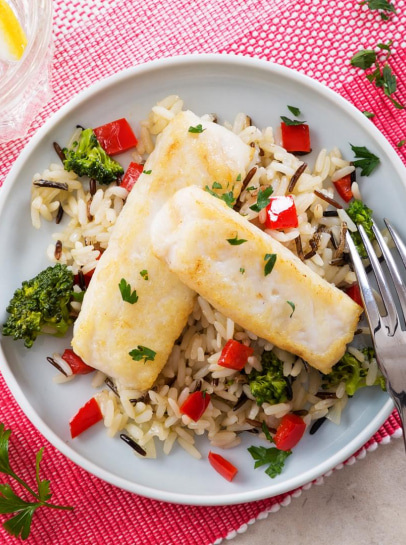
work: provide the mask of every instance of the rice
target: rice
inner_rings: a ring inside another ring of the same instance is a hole
[[[206,435],[212,446],[224,449],[236,446],[241,442],[240,433],[253,428],[246,420],[264,422],[275,428],[283,416],[292,411],[304,411],[306,425],[324,416],[337,424],[348,398],[343,381],[330,391],[331,399],[322,399],[317,395],[322,387],[322,378],[319,372],[309,368],[302,359],[279,349],[225,317],[199,295],[186,326],[153,388],[146,392],[124,389],[114,392],[104,387],[106,376],[97,370],[92,380],[108,437],[124,432],[145,449],[147,457],[155,458],[157,454],[155,439],[161,442],[163,454],[169,454],[178,446],[199,460],[201,456],[195,442],[197,436]],[[352,284],[356,278],[348,265],[338,267],[330,264],[335,252],[331,237],[339,238],[341,221],[346,221],[350,230],[354,227],[345,210],[339,211],[339,217],[323,217],[329,204],[315,195],[314,190],[318,189],[333,198],[331,183],[354,171],[354,167],[343,158],[338,148],[320,150],[313,168],[280,146],[271,127],[260,128],[252,126],[246,113],[238,113],[233,122],[224,124],[255,150],[256,169],[239,198],[240,212],[250,220],[259,221],[265,232],[295,252],[295,241],[300,235],[304,256],[312,250],[311,241],[320,225],[326,229],[320,235],[315,255],[305,261],[307,265],[330,282],[343,287]],[[51,164],[47,169],[34,175],[33,182],[44,179],[66,184],[67,190],[32,186],[31,215],[33,226],[39,230],[43,221],[54,221],[61,206],[65,216],[47,249],[49,261],[64,263],[76,274],[80,271],[85,275],[94,269],[102,252],[108,245],[110,235],[127,198],[128,191],[114,183],[91,192],[89,183],[64,170],[61,164]],[[259,405],[251,392],[247,377],[251,371],[262,372],[261,355],[272,350],[281,362],[284,377],[292,386],[292,399],[281,403]],[[303,170],[292,191],[299,220],[299,227],[282,230],[264,229],[265,211],[255,212],[249,208],[256,201],[259,189],[272,184],[273,195],[287,195],[291,179],[300,166]],[[154,148],[157,136],[183,107],[183,101],[176,95],[170,95],[155,105],[141,125],[137,148],[132,154],[133,161],[143,162]],[[231,338],[253,348],[254,354],[248,360],[243,373],[218,365],[222,349]],[[212,398],[202,418],[196,422],[181,412],[182,403],[197,389],[207,392]],[[365,362],[367,369],[366,383],[371,386],[379,375],[376,360]],[[59,376],[58,383],[72,379],[70,368],[57,353],[54,358],[70,376]],[[56,240],[62,241],[62,251],[58,259],[54,256]],[[349,352],[361,362],[365,355],[354,347]],[[354,195],[360,195],[357,182],[353,185]],[[77,140],[80,134],[78,130],[70,140]],[[204,118],[213,119],[213,115],[209,114]],[[80,312],[80,302],[75,309]]]

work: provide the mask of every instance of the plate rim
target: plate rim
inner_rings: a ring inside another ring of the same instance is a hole
[[[357,436],[334,455],[305,473],[272,487],[276,490],[266,493],[267,487],[239,493],[234,489],[228,494],[198,496],[200,495],[165,491],[128,481],[105,470],[75,451],[70,444],[67,444],[52,431],[46,423],[32,408],[10,368],[0,342],[0,354],[5,363],[1,370],[4,379],[13,396],[26,416],[41,434],[60,452],[75,464],[108,483],[121,489],[153,499],[177,504],[206,506],[227,505],[255,501],[291,492],[317,479],[347,460],[369,440],[389,417],[395,406],[389,397],[375,417]],[[229,63],[236,65],[249,65],[262,71],[295,79],[313,91],[335,101],[342,108],[375,139],[389,157],[401,180],[405,173],[405,168],[400,158],[387,140],[375,125],[368,120],[356,107],[336,92],[317,81],[293,69],[258,58],[232,54],[187,54],[143,62],[135,66],[127,68],[93,83],[88,87],[82,90],[52,114],[36,132],[32,135],[15,161],[5,179],[0,192],[0,216],[19,172],[35,146],[51,131],[70,110],[74,109],[93,95],[127,79],[135,78],[149,72],[172,66],[180,66],[190,64],[212,63],[216,64]]]

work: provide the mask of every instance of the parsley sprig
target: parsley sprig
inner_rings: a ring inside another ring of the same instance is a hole
[[[16,537],[20,537],[24,540],[27,539],[30,533],[33,516],[39,507],[46,507],[61,510],[73,510],[73,507],[57,505],[48,502],[52,496],[50,489],[50,481],[40,477],[40,463],[42,459],[44,448],[41,448],[36,455],[36,479],[37,491],[35,491],[21,478],[15,473],[11,467],[9,457],[9,439],[11,434],[11,430],[6,430],[4,424],[0,422],[0,472],[8,476],[19,484],[34,498],[34,501],[27,501],[18,496],[13,490],[10,485],[4,483],[0,484],[0,514],[13,514],[15,515],[3,523],[3,528],[10,534]]]
[[[123,301],[133,304],[137,302],[138,300],[138,296],[136,290],[132,291],[131,289],[131,285],[123,278],[122,278],[119,284],[119,289],[121,293]]]
[[[143,360],[145,364],[148,361],[154,361],[156,354],[156,352],[149,348],[141,345],[138,345],[136,348],[129,352],[129,354],[135,362],[136,361],[141,361]]]
[[[230,208],[232,208],[236,200],[234,196],[233,191],[229,191],[225,193],[221,194],[219,194],[214,191],[207,184],[204,189],[210,194],[215,197],[219,199],[224,201]],[[221,188],[221,184],[218,184],[218,182],[214,182],[212,187],[215,188]]]
[[[259,212],[269,204],[270,196],[271,196],[273,192],[273,188],[270,186],[263,190],[259,190],[257,197],[257,202],[251,206],[250,207],[253,211],[258,212]]]
[[[397,109],[404,109],[404,105],[398,102],[393,96],[396,92],[397,88],[397,81],[396,77],[388,63],[388,60],[391,54],[392,39],[385,43],[380,43],[376,46],[382,51],[386,51],[386,55],[382,62],[380,60],[379,55],[376,51],[371,49],[358,51],[351,59],[351,65],[365,70],[373,68],[372,72],[366,74],[366,78],[378,88],[381,88],[385,94]]]
[[[379,157],[378,157],[371,152],[364,146],[353,146],[351,143],[350,145],[356,159],[353,163],[355,167],[361,168],[361,175],[365,176],[369,176],[375,168],[379,165],[380,161]]]
[[[247,242],[247,239],[240,239],[238,238],[238,234],[237,232],[234,238],[226,239],[229,244],[234,246],[243,244],[243,243]]]
[[[386,21],[390,19],[390,14],[396,14],[396,10],[394,5],[387,0],[364,0],[360,2],[359,1],[359,5],[367,5],[370,10],[378,10],[382,19]]]
[[[265,471],[265,472],[270,478],[274,478],[282,472],[287,457],[291,455],[292,451],[284,451],[280,450],[275,447],[271,447],[269,448],[261,446],[252,446],[247,449],[255,461],[254,468],[255,469],[264,465],[269,465]],[[262,424],[262,430],[269,441],[273,444],[273,440],[268,428],[264,421]]]

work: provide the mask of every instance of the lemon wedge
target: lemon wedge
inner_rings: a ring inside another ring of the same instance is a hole
[[[8,3],[4,0],[0,0],[0,59],[7,62],[14,61],[18,61],[23,55],[27,43],[27,39],[23,29],[15,14]]]

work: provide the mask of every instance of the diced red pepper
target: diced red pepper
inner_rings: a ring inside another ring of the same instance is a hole
[[[122,118],[95,128],[94,131],[99,142],[108,155],[114,155],[125,151],[136,146],[138,142],[136,137],[128,122],[125,118]]]
[[[306,429],[306,425],[302,418],[292,413],[289,413],[282,418],[275,435],[273,439],[276,447],[280,450],[287,451],[295,447],[302,437]]]
[[[351,188],[352,182],[351,174],[349,174],[333,182],[337,192],[344,201],[348,203],[354,196]]]
[[[73,375],[80,374],[87,374],[96,370],[89,366],[77,355],[76,355],[72,349],[66,349],[62,355],[62,359],[68,364],[72,371]]]
[[[351,285],[350,287],[346,288],[345,293],[356,303],[360,306],[363,307],[363,303],[359,286],[356,282],[355,284]]]
[[[128,190],[126,191],[131,191],[131,190],[136,182],[143,171],[144,165],[135,162],[131,162],[128,167],[121,182],[120,186]]]
[[[243,369],[248,359],[254,352],[253,348],[247,346],[237,341],[230,339],[226,344],[222,350],[220,357],[218,361],[218,365],[231,369],[237,370],[239,371]]]
[[[266,219],[265,224],[267,229],[282,229],[296,227],[298,226],[298,220],[296,208],[294,200],[290,194],[286,196],[279,196],[271,197],[269,203],[266,208]]]
[[[203,391],[197,391],[190,394],[182,404],[180,408],[180,412],[188,416],[196,422],[201,418],[210,402],[210,396],[207,392]]]
[[[210,451],[208,457],[208,459],[213,468],[222,476],[229,481],[232,481],[238,471],[236,467],[223,457],[221,455],[214,453]]]
[[[102,420],[103,417],[99,406],[96,399],[93,397],[82,407],[81,407],[77,413],[70,421],[70,427],[71,437],[74,438],[76,437],[92,426],[98,422]]]
[[[281,121],[282,146],[289,152],[292,153],[307,153],[311,152],[309,126],[303,123],[296,125],[288,125]]]

